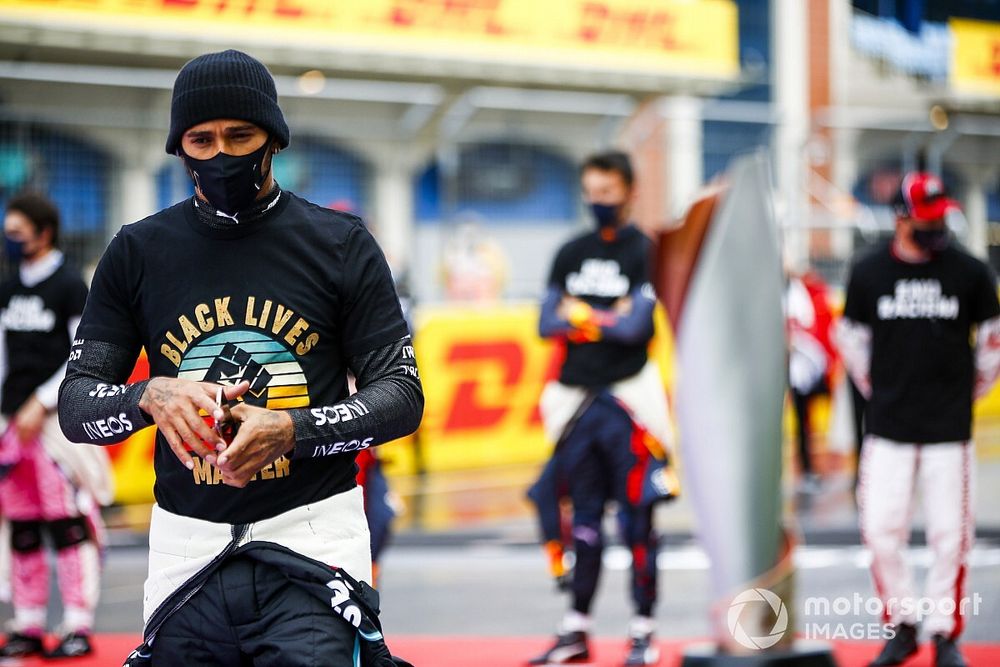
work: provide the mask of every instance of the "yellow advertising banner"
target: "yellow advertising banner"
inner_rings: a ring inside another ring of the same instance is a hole
[[[543,462],[550,455],[554,443],[548,442],[543,432],[538,403],[544,384],[558,375],[564,354],[560,346],[538,338],[538,307],[534,305],[510,305],[472,312],[466,307],[441,307],[424,309],[415,342],[425,396],[425,413],[418,440],[424,465],[429,472]],[[657,316],[657,336],[650,350],[659,363],[666,383],[671,379],[669,331],[661,311]],[[409,459],[414,453],[410,448],[390,446],[384,453],[391,461],[390,471],[410,472],[414,468]]]
[[[429,472],[469,469],[490,469],[514,464],[541,463],[550,455],[553,445],[544,437],[537,406],[545,382],[557,375],[563,357],[559,347],[537,337],[538,305],[524,304],[475,309],[443,306],[421,308],[415,344],[425,396],[425,413],[418,436],[381,446],[378,450],[390,473],[411,473],[422,467]],[[154,428],[139,432],[120,445],[109,448],[116,479],[117,501],[126,503],[152,501]],[[662,310],[657,313],[657,335],[651,350],[668,384],[672,377],[669,331]],[[141,359],[131,381],[148,376],[148,363]]]
[[[1000,96],[1000,23],[988,22],[963,19],[952,19],[950,23],[953,39],[953,44],[950,68],[950,85],[957,92],[975,95],[995,97]]]
[[[343,49],[522,64],[553,65],[731,79],[739,74],[737,9],[733,0],[462,0],[190,0],[6,0],[0,4],[0,16],[97,26],[103,31],[117,29],[183,35],[229,41],[261,40]]]

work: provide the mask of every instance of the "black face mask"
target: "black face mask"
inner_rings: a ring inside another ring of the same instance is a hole
[[[182,158],[190,171],[196,186],[208,202],[218,210],[232,216],[247,208],[254,202],[267,178],[267,174],[260,172],[271,143],[269,139],[258,150],[243,156],[234,156],[221,152],[209,159],[199,160],[182,153]]]
[[[28,242],[25,240],[14,240],[4,235],[4,253],[9,261],[13,264],[18,264],[25,260],[32,261],[39,253],[41,249],[37,249],[33,252],[29,253],[24,250]]]
[[[25,257],[24,250],[25,242],[22,240],[13,240],[6,236],[4,237],[5,247],[5,253],[9,261],[14,264],[20,263]]]
[[[614,228],[618,223],[619,214],[621,207],[620,205],[611,205],[595,203],[590,203],[591,212],[597,224],[599,229],[603,229]]]
[[[916,244],[926,251],[936,253],[944,250],[950,244],[950,234],[946,226],[940,229],[918,229],[914,228],[912,232],[912,238]]]

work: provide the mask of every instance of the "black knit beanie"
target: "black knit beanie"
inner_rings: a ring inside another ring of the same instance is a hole
[[[183,133],[194,125],[210,120],[228,118],[249,121],[265,130],[284,148],[289,144],[290,133],[278,104],[275,83],[270,73],[262,63],[245,53],[232,49],[221,52],[205,54],[190,61],[180,70],[174,84],[171,108],[171,122],[165,150],[169,154],[177,154]]]

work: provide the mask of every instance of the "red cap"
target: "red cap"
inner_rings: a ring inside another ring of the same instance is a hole
[[[959,207],[957,202],[947,197],[941,179],[934,175],[926,172],[910,172],[903,177],[901,185],[901,207],[907,216],[916,220],[925,222],[938,220],[944,217],[946,213]]]

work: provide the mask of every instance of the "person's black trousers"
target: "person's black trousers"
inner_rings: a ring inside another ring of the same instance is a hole
[[[572,580],[573,608],[580,613],[589,614],[600,576],[604,543],[602,520],[607,502],[617,501],[619,526],[622,541],[633,553],[631,590],[637,616],[651,616],[657,593],[657,557],[659,540],[652,524],[652,506],[634,507],[628,500],[629,480],[638,461],[631,448],[633,426],[632,419],[610,394],[605,391],[599,394],[572,428],[563,445],[567,450],[562,473],[569,481],[569,489],[573,507],[573,531],[576,560]]]
[[[343,620],[332,614],[323,602],[300,587],[293,584],[271,565],[236,556],[212,574],[202,589],[165,622],[157,633],[152,648],[152,664],[156,667],[177,667],[183,665],[205,667],[355,667],[357,631]]]

